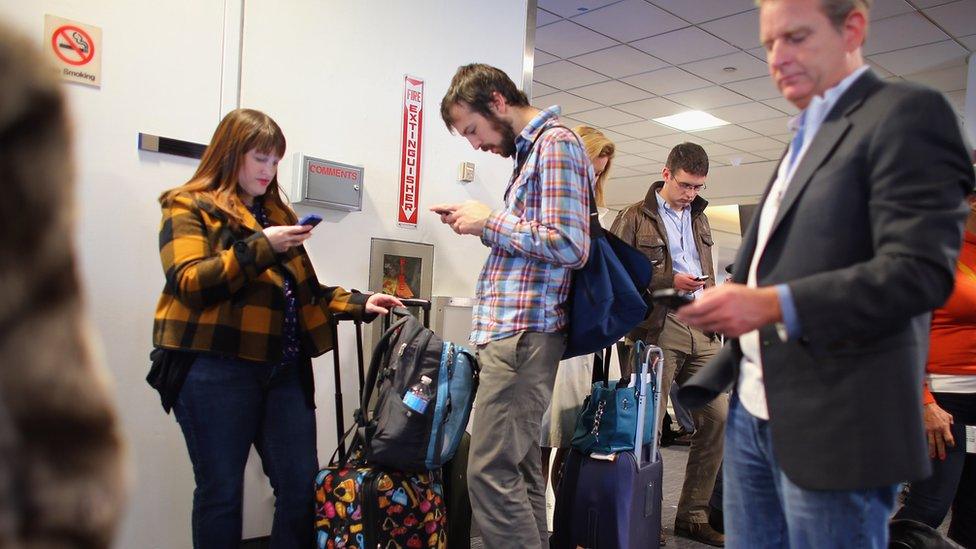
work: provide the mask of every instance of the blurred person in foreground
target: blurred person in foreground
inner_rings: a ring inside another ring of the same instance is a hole
[[[32,44],[18,33],[0,23],[0,170],[4,175],[5,198],[0,205],[0,358],[0,547],[49,548],[109,548],[124,506],[127,479],[120,426],[111,397],[111,383],[94,344],[82,300],[75,249],[74,167],[70,152],[71,142],[65,102],[55,69],[47,64]]]

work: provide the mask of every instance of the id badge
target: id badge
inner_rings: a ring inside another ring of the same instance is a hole
[[[972,425],[966,425],[966,452],[972,454],[976,454],[976,426]]]

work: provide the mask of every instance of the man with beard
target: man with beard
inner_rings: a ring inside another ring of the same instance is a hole
[[[504,207],[495,210],[477,201],[433,206],[432,210],[457,233],[476,235],[491,250],[477,282],[471,341],[477,348],[481,368],[480,385],[476,400],[467,476],[472,507],[486,547],[549,547],[539,441],[541,419],[551,397],[557,365],[566,347],[567,301],[572,271],[586,264],[589,246],[589,182],[594,179],[591,163],[573,132],[558,125],[559,106],[541,110],[531,107],[525,94],[499,69],[478,63],[459,68],[440,106],[447,128],[465,137],[474,148],[515,159],[515,168],[504,195]]]

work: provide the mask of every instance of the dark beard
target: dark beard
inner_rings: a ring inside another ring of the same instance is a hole
[[[502,136],[501,142],[498,146],[502,149],[498,154],[505,158],[512,158],[516,153],[516,148],[515,143],[517,135],[510,126],[493,113],[489,113],[487,117],[495,130],[499,132]]]

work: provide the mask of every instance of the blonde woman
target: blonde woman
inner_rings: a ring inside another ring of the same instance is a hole
[[[591,393],[592,355],[585,355],[561,361],[558,367],[550,406],[543,417],[540,442],[544,474],[548,477],[548,467],[551,450],[556,449],[553,465],[553,489],[557,489],[561,475],[562,466],[571,443],[577,415],[585,397]],[[577,126],[573,130],[581,139],[587,154],[593,166],[595,180],[593,188],[601,225],[608,229],[612,219],[604,200],[604,190],[615,152],[615,144],[600,131],[588,126]],[[610,378],[620,378],[619,369],[611,367]]]

